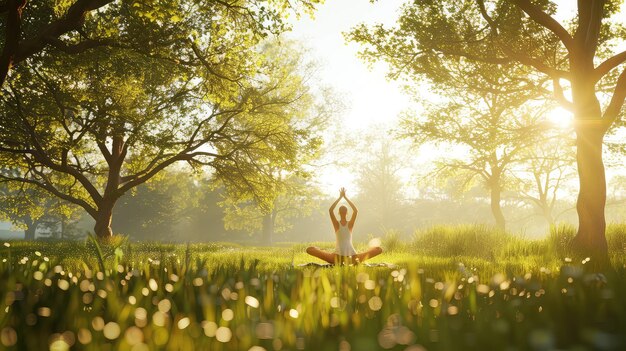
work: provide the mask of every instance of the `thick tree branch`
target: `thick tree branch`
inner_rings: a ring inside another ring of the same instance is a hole
[[[94,216],[97,214],[97,210],[87,202],[81,199],[72,196],[55,188],[55,187],[47,183],[24,177],[17,177],[19,176],[11,177],[0,173],[0,179],[11,181],[16,181],[31,184],[39,187],[62,199],[77,205],[81,207],[92,216]]]
[[[21,42],[15,56],[15,63],[22,61],[42,50],[45,46],[49,44],[52,38],[57,38],[64,34],[68,33],[74,30],[78,30],[83,23],[85,14],[115,1],[116,0],[77,0],[68,10],[65,16],[53,21],[39,30],[37,35],[32,38],[24,40]]]
[[[571,54],[574,49],[574,41],[572,37],[561,25],[561,24],[548,14],[544,12],[541,8],[531,3],[531,0],[514,0],[513,2],[529,16],[534,21],[545,28],[549,30],[557,36]]]
[[[12,66],[17,62],[16,58],[19,47],[19,42],[21,33],[22,11],[28,0],[7,0],[3,7],[3,12],[7,12],[7,16],[4,42],[4,46],[0,55],[0,87],[3,85]]]
[[[606,74],[610,72],[610,71],[626,61],[626,51],[622,51],[621,53],[617,54],[606,60],[599,65],[594,70],[594,74],[595,76],[594,81],[596,82],[603,78]]]
[[[623,105],[626,98],[626,69],[624,69],[618,78],[614,92],[610,102],[603,115],[603,119],[602,119],[605,129],[609,128],[619,116]]]
[[[574,104],[565,97],[564,94],[563,89],[558,79],[553,79],[553,88],[554,96],[558,103],[563,107],[569,111],[573,112],[574,110]]]
[[[497,24],[495,22],[487,12],[484,2],[484,0],[476,0],[481,14],[484,19],[488,22],[489,26],[492,30],[494,35],[498,34]]]

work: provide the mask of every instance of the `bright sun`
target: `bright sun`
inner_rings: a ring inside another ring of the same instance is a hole
[[[572,127],[573,118],[573,114],[561,107],[557,107],[549,112],[547,117],[549,121],[559,128],[566,129]]]

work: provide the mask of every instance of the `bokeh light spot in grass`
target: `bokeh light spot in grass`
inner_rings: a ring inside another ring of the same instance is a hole
[[[149,289],[145,287],[143,288],[142,289],[142,295],[147,297],[149,294]]]
[[[118,338],[121,332],[120,326],[117,323],[113,322],[109,322],[104,326],[103,333],[105,337],[106,338],[110,340],[114,340]]]
[[[13,328],[9,327],[4,327],[0,333],[0,340],[2,344],[3,345],[7,347],[14,346],[17,342],[17,334],[15,330]],[[5,247],[7,243],[5,243]]]
[[[52,351],[66,351],[70,349],[70,346],[65,340],[61,339],[56,339],[51,342],[49,346],[49,350]]]
[[[220,342],[225,343],[230,341],[232,337],[232,331],[227,327],[220,327],[216,329],[215,335],[216,339]]]
[[[369,280],[369,279],[365,281],[364,285],[365,289],[370,290],[374,290],[376,285],[375,281],[373,280]]]
[[[199,287],[203,285],[203,279],[199,277],[198,277],[194,279],[193,278],[192,284],[197,287]]]
[[[171,303],[169,299],[163,299],[158,303],[157,307],[160,312],[165,313],[169,312],[171,308]]]
[[[166,314],[160,311],[157,311],[153,314],[152,321],[154,325],[162,327],[165,326],[166,321],[168,317]]]
[[[92,294],[88,292],[83,294],[82,299],[83,304],[87,305],[92,303],[93,299],[93,294]]]
[[[439,305],[439,301],[436,299],[431,299],[429,302],[429,306],[433,308],[437,308]]]
[[[8,248],[12,245],[11,244],[7,242],[4,242],[4,246]]]
[[[41,281],[42,280],[44,275],[43,274],[43,273],[39,271],[35,271],[33,275],[33,278],[38,281]]]
[[[179,329],[183,330],[183,329],[187,328],[190,324],[191,323],[190,318],[187,317],[183,317],[185,318],[180,319],[177,324],[178,328]]]
[[[218,328],[217,324],[215,322],[211,321],[203,321],[201,324],[203,329],[206,336],[210,337],[214,337]]]
[[[384,328],[378,335],[378,342],[381,347],[385,349],[390,349],[396,346],[395,334],[394,333],[391,329],[387,328]]]
[[[125,339],[128,343],[128,344],[132,346],[143,342],[144,338],[144,336],[143,331],[139,328],[135,326],[131,326],[124,332]]]
[[[78,332],[78,341],[82,344],[86,345],[92,342],[92,335],[90,331],[89,330],[85,328],[81,328]]]
[[[369,279],[369,275],[367,273],[363,272],[359,272],[356,277],[356,281],[359,283],[363,283]]]
[[[51,314],[51,309],[47,307],[40,307],[38,310],[38,314],[43,317],[49,317]]]
[[[259,300],[252,296],[246,296],[244,300],[246,304],[250,306],[250,307],[257,308],[259,307]]]
[[[488,294],[490,290],[489,286],[484,284],[480,284],[476,287],[476,291],[481,294]]]
[[[272,342],[273,349],[277,351],[282,350],[283,346],[283,343],[281,339],[274,339]]]
[[[68,290],[69,286],[69,282],[67,280],[61,279],[59,280],[58,280],[57,284],[60,289],[65,291]]]
[[[152,278],[150,278],[149,283],[149,287],[151,290],[156,292],[158,288],[158,286],[157,281]]]
[[[452,315],[453,316],[458,314],[458,307],[452,305],[448,307],[447,310],[448,315]]]
[[[253,346],[247,351],[266,351],[266,349],[260,346]]]
[[[369,308],[373,311],[377,311],[381,309],[382,307],[382,300],[381,298],[377,296],[374,296],[370,298],[368,302]]]
[[[231,321],[234,317],[234,313],[232,309],[225,309],[224,311],[223,309],[221,316],[222,314],[222,319],[225,321]]]
[[[506,278],[504,274],[500,273],[496,273],[492,278],[492,283],[495,285],[499,285],[504,282]]]
[[[136,304],[136,300],[135,296],[132,296],[132,295],[128,297],[128,300],[131,305],[135,305]]]
[[[351,351],[351,346],[349,342],[345,340],[342,340],[339,344],[339,351]]]
[[[416,337],[414,333],[408,328],[405,326],[401,326],[397,328],[395,332],[396,336],[396,342],[399,344],[403,345],[407,345],[411,344],[415,341]]]
[[[289,316],[292,318],[297,319],[299,316],[299,312],[295,309],[290,309],[289,312]]]

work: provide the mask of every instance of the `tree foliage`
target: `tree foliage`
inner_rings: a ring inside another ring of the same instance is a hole
[[[152,0],[146,1],[92,0],[66,0],[50,2],[36,2],[25,0],[6,0],[0,6],[0,22],[4,35],[0,37],[2,52],[0,56],[0,88],[3,84],[12,67],[38,54],[58,51],[73,55],[104,46],[130,48],[152,54],[163,54],[173,59],[178,59],[172,52],[185,51],[188,57],[193,48],[194,39],[204,35],[205,26],[217,25],[218,31],[212,39],[215,43],[221,41],[233,27],[246,28],[253,37],[262,37],[270,33],[279,33],[287,29],[282,17],[289,12],[311,14],[319,0],[290,0],[196,1]]]
[[[301,104],[305,91],[301,78],[282,69],[260,52],[256,32],[272,23],[245,20],[249,14],[245,7],[222,6],[219,2],[171,2],[168,14],[161,8],[148,16],[144,7],[150,3],[116,4],[107,7],[107,11],[121,11],[130,16],[111,16],[120,20],[113,35],[133,41],[134,45],[105,46],[72,55],[59,52],[34,56],[16,67],[2,94],[0,140],[3,162],[19,170],[18,174],[2,174],[3,178],[33,184],[81,207],[96,220],[95,231],[100,236],[110,235],[111,214],[117,200],[128,191],[145,182],[175,162],[184,161],[195,167],[208,167],[221,182],[241,193],[251,193],[263,203],[263,194],[270,191],[273,183],[270,177],[259,170],[262,163],[287,164],[296,157],[298,142],[306,137],[306,131],[293,128],[285,112]]]

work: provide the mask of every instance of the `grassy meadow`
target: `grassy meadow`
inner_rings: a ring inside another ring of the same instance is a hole
[[[626,257],[626,226],[615,225],[608,228],[613,269],[602,273],[590,273],[588,260],[568,257],[564,243],[574,234],[571,227],[556,227],[547,239],[536,241],[521,239],[478,226],[436,227],[419,231],[408,242],[391,233],[381,240],[385,252],[371,261],[391,263],[390,267],[349,266],[328,268],[302,267],[298,265],[316,260],[304,254],[305,244],[279,244],[274,247],[245,247],[229,243],[197,244],[133,243],[119,237],[102,246],[89,239],[83,242],[9,242],[0,247],[0,348],[12,350],[327,350],[356,351],[379,350],[617,350],[626,348]],[[333,243],[313,243],[323,248],[332,248]]]

